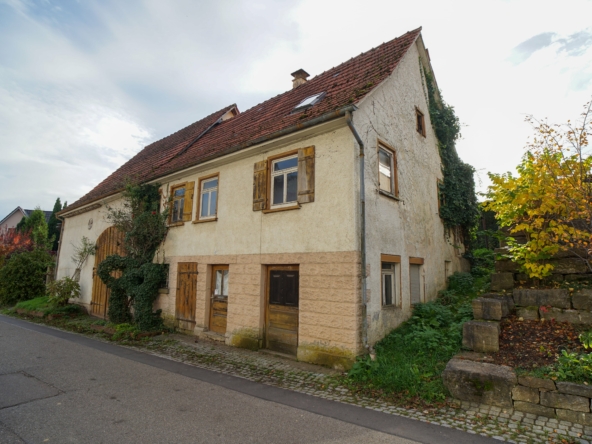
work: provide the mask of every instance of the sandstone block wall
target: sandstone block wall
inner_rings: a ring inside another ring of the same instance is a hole
[[[263,346],[264,341],[267,265],[299,265],[299,311],[298,356],[300,360],[328,365],[349,366],[362,350],[360,325],[362,316],[360,282],[360,264],[358,252],[333,252],[329,253],[310,253],[196,256],[183,256],[169,257],[169,292],[160,295],[155,308],[161,308],[167,322],[174,322],[177,279],[177,264],[181,262],[198,262],[196,305],[196,334],[208,330],[211,286],[211,265],[229,264],[229,289],[227,323],[227,331],[224,339],[227,344],[257,349]]]

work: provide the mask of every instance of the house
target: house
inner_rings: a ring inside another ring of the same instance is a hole
[[[10,229],[14,229],[17,225],[24,217],[28,217],[34,210],[25,210],[19,206],[8,214],[5,218],[0,221],[0,232],[5,232]],[[51,216],[52,212],[50,211],[44,211],[46,222],[48,222]]]
[[[105,221],[105,204],[116,205],[126,178],[162,184],[163,205],[171,205],[170,228],[162,251],[169,266],[168,289],[162,290],[155,308],[161,308],[166,319],[184,331],[212,336],[234,346],[269,349],[297,356],[299,360],[344,367],[410,316],[412,304],[432,300],[444,286],[448,275],[463,268],[462,248],[450,241],[440,217],[437,184],[442,175],[438,146],[430,120],[425,72],[433,73],[419,28],[362,54],[311,79],[303,69],[293,73],[293,88],[242,113],[232,104],[148,146],[88,193],[60,213],[65,220],[59,262],[58,277],[72,275],[71,246],[85,236],[101,245],[101,253],[81,271],[82,303],[96,316],[106,315],[107,290],[93,272],[102,258],[119,250],[120,234]]]

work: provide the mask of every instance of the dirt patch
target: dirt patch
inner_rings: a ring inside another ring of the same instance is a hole
[[[501,321],[500,348],[499,352],[491,354],[494,363],[509,366],[516,368],[531,369],[552,364],[556,361],[556,356],[563,350],[579,352],[585,352],[578,338],[582,330],[568,323],[560,323],[553,321],[527,320],[520,321],[517,316],[513,315]]]

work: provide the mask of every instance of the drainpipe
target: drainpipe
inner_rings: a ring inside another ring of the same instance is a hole
[[[366,226],[365,203],[365,167],[364,144],[353,124],[352,115],[351,110],[345,113],[347,124],[359,146],[360,189],[361,222],[360,233],[361,270],[362,300],[362,310],[363,314],[362,327],[362,340],[365,349],[369,349],[367,333],[368,329],[367,314],[367,293],[366,286],[367,282],[366,267]]]

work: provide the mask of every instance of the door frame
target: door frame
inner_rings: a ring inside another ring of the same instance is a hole
[[[265,274],[266,278],[265,282],[264,311],[263,345],[263,348],[268,349],[268,339],[267,334],[269,323],[269,305],[271,272],[274,270],[287,271],[299,271],[299,265],[268,265]],[[300,272],[298,275],[298,320],[297,341],[297,345],[299,340],[300,320]]]
[[[208,331],[209,331],[215,334],[220,334],[222,333],[214,332],[211,327],[212,325],[213,309],[213,294],[215,290],[216,271],[220,270],[224,270],[228,271],[229,279],[230,283],[229,267],[230,268],[228,264],[217,264],[215,265],[211,265],[210,280],[209,290],[208,295],[208,302],[207,321]],[[228,299],[230,295],[228,293],[227,298],[227,322],[228,320]],[[225,330],[224,336],[226,332]]]

